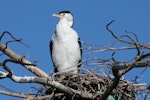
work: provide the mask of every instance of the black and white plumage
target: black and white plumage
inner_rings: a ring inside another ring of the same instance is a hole
[[[82,53],[80,40],[78,35],[76,31],[72,28],[73,24],[73,18],[72,14],[68,11],[62,11],[58,14],[53,14],[53,16],[60,18],[60,20],[57,25],[56,27],[56,31],[53,33],[52,38],[50,44],[50,49],[51,57],[53,62],[54,68],[54,72],[57,72],[66,73],[70,72],[75,74],[79,72],[78,71],[77,68],[80,67],[81,57]]]

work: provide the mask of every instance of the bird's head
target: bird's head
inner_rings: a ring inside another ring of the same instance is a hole
[[[73,16],[70,11],[62,11],[60,12],[58,13],[60,14],[54,14],[52,15],[61,19],[59,20],[63,19],[66,19],[67,20],[69,25],[72,27],[73,23]]]

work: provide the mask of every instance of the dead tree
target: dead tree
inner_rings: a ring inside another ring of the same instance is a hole
[[[84,48],[81,49],[88,50],[87,57],[81,62],[83,67],[79,69],[81,73],[75,75],[69,74],[63,74],[62,77],[56,77],[54,76],[61,73],[53,73],[49,75],[36,66],[36,64],[31,62],[23,56],[21,56],[11,49],[8,45],[13,42],[17,42],[27,46],[26,44],[21,41],[21,39],[16,39],[11,33],[7,31],[3,32],[0,37],[0,42],[2,38],[7,34],[14,40],[10,41],[7,41],[4,45],[1,41],[0,46],[1,56],[7,56],[8,59],[3,59],[0,64],[0,66],[4,68],[6,72],[0,70],[0,79],[9,78],[13,81],[19,83],[35,83],[43,85],[39,89],[42,91],[38,95],[32,94],[28,94],[12,92],[8,91],[0,90],[0,94],[3,94],[31,100],[70,100],[68,99],[75,100],[113,100],[136,100],[138,97],[137,91],[145,94],[144,96],[145,100],[149,97],[150,87],[149,85],[135,83],[122,78],[123,76],[134,68],[144,68],[150,66],[150,62],[149,58],[150,56],[150,52],[148,52],[150,48],[150,43],[139,43],[136,34],[132,32],[125,31],[125,34],[118,36],[108,27],[115,21],[112,21],[106,25],[106,28],[111,35],[115,39],[110,46],[105,46],[90,44],[81,41]],[[17,76],[13,73],[13,69],[7,64],[10,63],[19,64],[27,69],[36,76],[24,76],[26,77]],[[119,51],[125,51],[127,52],[131,50],[136,50],[136,55],[129,61],[119,61],[115,59],[116,55],[115,54]],[[96,57],[89,58],[88,56],[97,53],[106,53],[109,52],[111,53],[110,58]],[[112,47],[118,43],[126,44],[124,46],[116,47]]]

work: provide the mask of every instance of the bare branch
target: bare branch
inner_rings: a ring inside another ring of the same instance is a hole
[[[135,91],[140,91],[149,90],[150,92],[150,85],[137,84],[134,84],[130,85],[126,88],[129,90],[131,90],[131,86],[132,88],[133,86]]]
[[[116,40],[119,40],[120,42],[129,44],[133,44],[133,43],[128,41],[122,40],[122,39],[117,37],[115,34],[109,27],[115,20],[112,20],[111,22],[106,25],[106,28]],[[123,37],[125,36],[128,37],[131,41],[132,39],[127,35],[123,35]],[[122,36],[121,35],[121,37],[122,37]]]
[[[27,95],[20,93],[10,92],[2,90],[0,90],[0,94],[3,94],[16,97],[23,98],[27,98],[32,100],[36,97],[33,95]]]
[[[7,73],[0,71],[0,79],[6,78],[7,77],[9,73]]]
[[[13,61],[20,63],[22,65],[27,69],[36,75],[40,77],[48,77],[48,76],[44,71],[40,70],[37,66],[33,66],[31,62],[28,60],[24,58],[23,58],[19,55],[13,51],[8,47],[7,47],[1,43],[0,44],[0,50],[5,54],[10,57]]]
[[[47,98],[52,99],[79,99],[77,98],[86,99],[93,99],[98,100],[100,99],[105,100],[111,96],[117,96],[121,100],[130,100],[137,99],[137,91],[143,91],[147,92],[145,97],[147,98],[149,94],[150,90],[150,85],[136,84],[138,82],[131,82],[125,79],[120,78],[134,68],[139,68],[150,67],[150,52],[147,51],[150,50],[150,43],[145,43],[143,44],[139,43],[138,39],[135,33],[131,32],[125,31],[126,33],[118,37],[109,27],[114,21],[114,20],[107,24],[106,28],[111,34],[115,39],[110,46],[105,46],[85,43],[81,41],[85,46],[81,49],[85,49],[89,51],[86,57],[80,64],[84,63],[83,64],[84,67],[78,69],[84,73],[80,74],[73,75],[69,73],[64,74],[62,73],[55,73],[50,77],[43,71],[34,64],[24,57],[21,56],[13,51],[9,48],[8,44],[14,42],[18,42],[26,46],[20,39],[16,39],[11,33],[7,31],[3,32],[0,38],[0,43],[5,34],[8,34],[13,40],[9,41],[8,40],[4,46],[1,42],[0,44],[0,49],[3,54],[8,56],[8,59],[3,59],[0,64],[7,72],[0,71],[0,79],[9,78],[13,81],[19,83],[33,83],[42,84],[42,88],[38,90],[38,94],[29,95],[21,93],[22,94],[11,91],[10,92],[4,91],[0,91],[0,94],[4,94],[18,97],[22,98],[33,99],[43,99]],[[14,75],[13,70],[8,66],[8,63],[13,63],[21,65],[34,74],[38,77],[27,76],[21,77]],[[127,61],[122,61],[120,58],[118,62],[115,54],[119,50],[125,50],[123,51],[135,50],[135,53],[131,59]],[[109,52],[110,54],[109,58],[100,58],[99,56],[93,57],[87,57],[94,53],[102,53],[104,52]],[[119,48],[117,44],[118,42],[122,44]],[[52,77],[57,74],[61,77]],[[120,93],[122,95],[116,95]],[[89,69],[86,67],[90,67]]]
[[[60,90],[64,91],[64,92],[69,94],[72,95],[76,94],[81,96],[83,98],[92,98],[93,97],[92,94],[91,94],[87,92],[78,91],[63,85],[64,84],[60,84],[60,83],[55,81],[50,77],[45,78],[35,77],[31,77],[27,76],[23,77],[20,77],[13,75],[10,77],[10,76],[8,77],[14,81],[14,82],[21,83],[37,83],[41,84],[48,85],[52,86]],[[2,76],[4,77],[5,74],[5,77],[7,73],[1,72],[0,74],[4,74]]]
[[[21,98],[27,99],[28,100],[28,99],[31,100],[37,100],[50,99],[52,98],[53,94],[52,95],[40,96],[37,97],[33,94],[26,94],[20,93],[12,92],[1,90],[0,89],[0,94],[8,95],[11,96]]]
[[[4,31],[0,37],[0,43],[5,34],[7,34],[14,40],[10,41],[7,41],[6,43],[6,47],[7,47],[9,43],[14,42],[18,42],[25,46],[29,48],[29,46],[22,42],[21,39],[16,39],[10,32],[6,31]]]

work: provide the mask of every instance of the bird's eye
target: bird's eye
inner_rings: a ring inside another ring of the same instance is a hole
[[[61,13],[58,15],[63,16],[65,15],[65,13]]]

